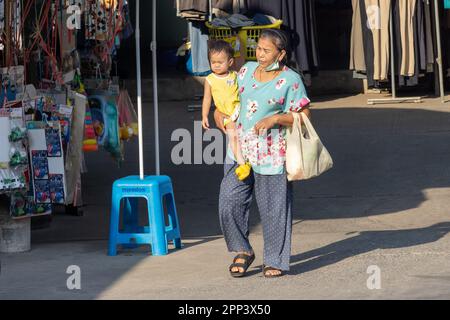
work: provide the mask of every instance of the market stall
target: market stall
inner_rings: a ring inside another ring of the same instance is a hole
[[[63,205],[67,211],[75,212],[82,206],[81,187],[81,176],[86,166],[83,155],[87,152],[108,152],[119,167],[124,158],[123,144],[138,134],[137,115],[127,91],[121,88],[115,65],[117,52],[122,42],[133,34],[127,0],[6,0],[0,2],[0,28],[4,34],[0,53],[1,75],[0,105],[0,193],[8,195],[11,201],[10,210],[12,219],[24,219],[35,216],[51,214],[55,205]]]

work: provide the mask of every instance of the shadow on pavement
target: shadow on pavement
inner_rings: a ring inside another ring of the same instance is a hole
[[[450,232],[450,222],[441,222],[425,228],[421,228],[402,230],[364,231],[353,237],[342,240],[320,248],[296,255],[291,257],[291,269],[289,273],[295,275],[304,273],[337,263],[348,258],[373,251],[379,249],[394,249],[410,247],[429,243],[437,241]]]

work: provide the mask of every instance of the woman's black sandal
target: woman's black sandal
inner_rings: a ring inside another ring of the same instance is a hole
[[[283,274],[282,270],[275,268],[267,266],[264,266],[263,269],[263,273],[264,277],[269,278],[274,278],[283,276]],[[277,274],[273,274],[267,273],[270,271],[279,271],[279,273]]]
[[[239,254],[233,259],[233,263],[230,265],[229,270],[231,276],[234,277],[241,277],[245,276],[247,270],[253,262],[255,258],[255,254],[250,255],[244,254]],[[232,271],[233,268],[241,268],[245,270],[242,272],[237,271],[235,272]],[[237,259],[238,260],[241,259],[245,261],[244,263],[236,263]]]

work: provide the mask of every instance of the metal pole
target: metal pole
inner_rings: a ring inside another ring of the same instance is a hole
[[[176,8],[177,10],[177,14],[176,12],[177,17],[180,17],[181,16],[180,9],[180,0],[176,0],[176,4],[177,8]]]
[[[394,51],[393,30],[393,22],[392,7],[390,10],[389,33],[390,31],[390,53],[391,73],[391,84],[392,98],[396,99],[396,93],[395,72],[395,66]]]
[[[156,175],[160,175],[160,171],[159,138],[159,121],[158,108],[159,110],[158,101],[157,73],[157,45],[156,40],[157,36],[156,29],[156,11],[157,9],[156,4],[156,0],[153,0],[152,13],[153,24],[152,31],[152,42],[151,46],[152,54],[153,83],[154,112],[155,137],[155,157],[156,171]]]
[[[442,52],[441,39],[440,24],[439,7],[438,0],[435,0],[435,12],[436,32],[438,56],[436,60],[437,64],[438,64],[439,74],[440,93],[441,101],[443,104],[445,102],[444,95],[445,97],[444,86],[443,68],[442,63]]]
[[[211,22],[212,20],[212,0],[209,0],[209,9],[208,7],[209,11],[209,16],[208,21]]]
[[[140,13],[140,0],[136,0],[136,26],[135,30],[136,48],[136,55],[137,77],[137,93],[138,115],[138,126],[139,148],[139,162],[140,180],[144,179],[144,172],[143,149],[143,139],[142,116],[142,99],[141,76],[141,70],[140,47],[140,23],[139,19]]]

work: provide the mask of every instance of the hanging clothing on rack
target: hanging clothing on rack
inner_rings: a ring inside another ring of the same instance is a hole
[[[239,1],[237,0],[213,0],[212,3],[212,8],[214,9],[218,9],[222,11],[229,13],[227,14],[239,13]]]
[[[416,4],[416,0],[412,0],[408,1],[397,1],[398,5],[400,25],[400,35],[402,51],[400,69],[400,75],[407,76],[413,76],[415,72],[415,65],[414,42],[414,12]]]
[[[414,29],[416,33],[416,40],[418,44],[419,54],[418,60],[419,62],[419,68],[420,72],[426,71],[426,51],[425,28],[425,15],[424,0],[417,0],[416,7],[415,17],[415,21],[416,25]]]
[[[375,85],[374,74],[374,46],[373,35],[368,25],[368,20],[367,13],[365,5],[365,0],[359,0],[359,6],[362,24],[362,31],[364,52],[364,56],[366,67],[366,72],[367,82],[369,87],[373,87]]]
[[[203,14],[207,14],[208,12],[208,0],[181,0],[177,1],[176,5],[178,5],[178,10],[183,11],[188,11],[197,12]]]
[[[419,84],[419,79],[429,72],[434,72],[436,50],[434,3],[429,0],[352,0],[353,14],[350,53],[350,69],[355,71],[355,75],[364,74],[364,68],[369,87],[377,86],[379,81],[387,80],[391,71],[389,67],[392,58],[395,64],[395,75],[398,79],[400,86],[415,86]],[[389,24],[390,10],[392,10],[394,56],[391,58]],[[363,49],[364,65],[361,58],[356,56],[361,53]],[[363,46],[359,47],[362,38]]]
[[[194,73],[200,73],[209,72],[210,68],[208,56],[208,44],[207,44],[209,37],[207,32],[203,23],[198,21],[192,21],[189,30],[189,37],[191,44],[192,71]]]
[[[389,21],[391,0],[365,0],[365,6],[367,17],[367,27],[371,30],[373,43],[374,53],[373,62],[374,60],[374,67],[373,80],[386,80],[388,75],[390,50],[389,41]]]
[[[430,23],[427,28],[425,4],[427,0],[412,0],[408,2],[396,0],[394,8],[394,22],[395,28],[394,36],[396,40],[396,64],[399,78],[398,79],[400,86],[415,86],[419,84],[419,78],[427,72],[433,72],[434,56],[433,31],[431,17],[431,10],[429,10],[430,16]]]
[[[209,13],[209,0],[175,0],[175,6],[180,17],[192,21],[204,21],[208,20]],[[240,9],[239,0],[212,0],[211,3],[212,11],[218,16],[224,16],[235,13],[239,13]]]
[[[427,72],[433,72],[434,59],[435,53],[434,55],[433,36],[433,31],[432,27],[433,25],[432,20],[430,0],[423,0],[424,4],[425,26],[425,34],[426,50],[426,54]]]
[[[360,7],[359,8],[360,0],[352,0],[353,15],[352,20],[351,40],[350,41],[351,45],[350,52],[350,58],[349,69],[356,71],[361,73],[366,71],[366,65],[364,55],[364,51],[363,36],[361,16]]]
[[[178,0],[175,4],[177,11],[180,15],[180,17],[189,20],[194,21],[196,20],[205,21],[209,13],[209,5],[208,0]]]

